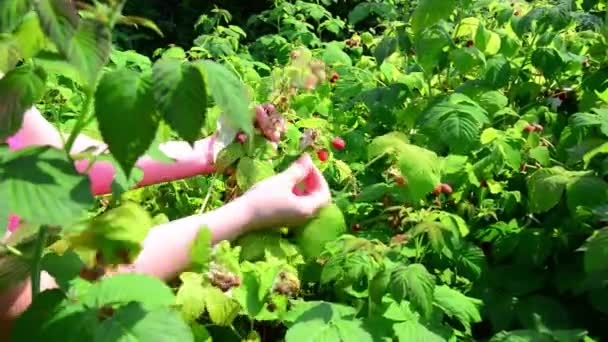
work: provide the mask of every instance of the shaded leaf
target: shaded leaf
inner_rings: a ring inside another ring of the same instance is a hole
[[[207,93],[202,73],[194,64],[186,63],[170,58],[164,58],[155,63],[153,71],[153,91],[157,106],[164,119],[175,132],[183,139],[191,143],[198,139],[204,126],[207,103]]]
[[[417,32],[433,25],[444,19],[448,18],[454,10],[457,4],[457,0],[420,0],[412,15],[411,20],[412,29]]]
[[[479,299],[469,297],[456,290],[450,288],[447,286],[444,285],[435,287],[434,294],[434,301],[435,305],[439,306],[444,313],[450,317],[454,317],[460,321],[465,328],[467,333],[471,333],[471,323],[478,323],[482,321],[480,310],[483,302]]]
[[[528,204],[529,210],[534,213],[541,213],[549,210],[558,204],[568,181],[568,177],[564,174],[564,170],[558,167],[541,169],[534,172],[528,181],[528,194],[529,192]]]
[[[412,264],[407,266],[398,268],[392,273],[390,282],[391,294],[396,300],[400,300],[408,298],[413,308],[420,312],[423,317],[429,317],[432,311],[433,295],[435,284],[434,278],[422,264]]]
[[[152,81],[149,74],[141,74],[128,69],[118,69],[104,74],[97,88],[95,96],[95,110],[101,134],[110,151],[121,166],[127,176],[129,176],[133,167],[140,156],[146,152],[154,140],[159,124],[159,118],[155,111],[152,90]]]

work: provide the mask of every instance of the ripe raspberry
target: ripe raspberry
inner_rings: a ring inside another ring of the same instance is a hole
[[[336,72],[334,72],[331,77],[329,81],[331,82],[329,83],[335,83],[339,78],[339,74]]]
[[[535,129],[536,128],[532,125],[529,124],[523,129],[527,132],[533,132]]]
[[[443,189],[442,184],[438,184],[440,185],[437,185],[433,192],[433,194],[437,195],[441,194],[441,193]]]
[[[329,155],[328,151],[326,150],[321,150],[317,152],[317,155],[318,157],[321,162],[325,162],[328,159]]]
[[[240,144],[244,144],[246,142],[247,138],[247,137],[244,133],[240,132],[236,135],[236,139]]]
[[[448,194],[452,193],[452,188],[449,184],[445,184],[445,183],[441,185],[442,192]]]
[[[360,224],[356,223],[352,225],[351,230],[354,232],[358,232],[362,229],[361,228]]]
[[[344,150],[345,148],[345,144],[344,140],[340,137],[337,137],[332,140],[332,145],[335,149],[340,150]]]
[[[396,178],[395,176],[395,182],[398,184],[396,185],[403,186],[405,183],[405,178],[402,176],[397,176]]]

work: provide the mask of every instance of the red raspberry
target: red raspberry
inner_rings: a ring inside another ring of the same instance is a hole
[[[241,132],[236,135],[236,139],[240,144],[244,144],[246,142],[247,138],[247,136],[243,133]]]
[[[437,195],[441,194],[441,193],[443,189],[442,184],[438,184],[440,185],[437,185],[433,192],[433,194]]]
[[[531,132],[535,131],[535,127],[532,125],[529,124],[523,129],[527,132]]]
[[[402,176],[397,176],[399,177],[395,177],[395,182],[398,184],[396,185],[403,186],[405,183],[405,178]]]
[[[339,78],[339,74],[336,72],[334,72],[331,77],[329,81],[331,82],[329,83],[335,83]]]
[[[445,184],[445,183],[441,185],[442,192],[448,194],[452,193],[452,188],[449,184]]]
[[[328,151],[326,150],[321,150],[317,152],[317,155],[318,157],[321,162],[325,162],[328,159],[329,155]]]
[[[344,150],[345,148],[345,144],[344,140],[340,137],[337,137],[332,140],[332,145],[335,149],[340,150]]]

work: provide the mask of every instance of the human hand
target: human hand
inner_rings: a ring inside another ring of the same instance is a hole
[[[267,228],[282,226],[290,226],[302,223],[315,216],[317,212],[331,201],[331,195],[327,182],[308,154],[304,155],[283,172],[259,182],[244,194],[241,198],[249,207],[252,212],[252,223],[246,228],[251,229]]]

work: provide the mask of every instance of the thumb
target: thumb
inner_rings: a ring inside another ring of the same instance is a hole
[[[298,183],[304,180],[309,174],[311,170],[312,160],[308,154],[305,154],[295,162],[287,169],[282,173],[285,178],[290,182],[294,183]]]

